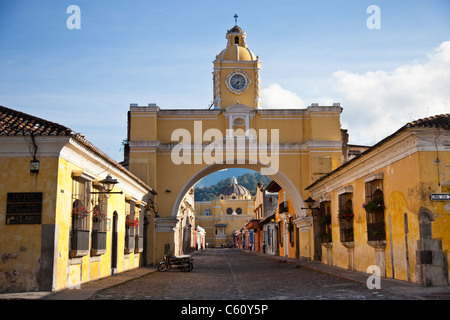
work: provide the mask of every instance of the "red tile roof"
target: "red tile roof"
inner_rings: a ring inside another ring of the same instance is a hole
[[[70,128],[50,121],[21,112],[1,106],[0,107],[0,135],[15,136],[29,135],[40,136],[54,135],[63,136],[69,136],[82,143],[86,147],[93,151],[115,166],[117,168],[131,177],[143,186],[152,192],[154,191],[137,177],[120,164],[111,158],[87,140],[83,134],[73,132]]]
[[[0,106],[0,135],[70,135],[74,134],[70,128],[24,113],[15,110]]]
[[[442,115],[437,115],[413,121],[407,124],[406,127],[433,127],[437,128],[450,129],[450,114],[440,114]]]

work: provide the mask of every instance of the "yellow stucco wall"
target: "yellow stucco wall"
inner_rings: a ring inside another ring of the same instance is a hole
[[[125,217],[126,194],[113,194],[109,195],[107,209],[107,219],[109,219],[109,229],[107,233],[106,252],[99,256],[93,257],[89,254],[80,258],[69,259],[69,234],[71,226],[72,188],[72,172],[82,169],[73,164],[61,158],[60,157],[59,162],[58,189],[58,202],[57,219],[59,226],[59,237],[58,246],[59,254],[57,275],[58,283],[57,290],[66,287],[67,285],[72,286],[111,275],[112,226],[113,216],[115,210],[118,214],[118,239],[117,272],[122,272],[137,267],[136,262],[139,262],[140,253],[129,253],[125,259],[124,251],[125,225]],[[119,187],[115,187],[114,191],[121,191]],[[90,226],[92,229],[92,219],[90,219]]]
[[[0,255],[0,291],[35,290],[39,289],[39,261],[41,254],[41,237],[42,229],[41,225],[54,223],[55,197],[54,192],[55,188],[57,160],[52,157],[40,157],[40,174],[30,174],[30,157],[0,157],[0,209]],[[42,224],[15,225],[6,225],[6,205],[8,192],[43,192],[42,214]]]
[[[72,220],[72,171],[81,171],[83,169],[60,157],[52,157],[39,157],[40,167],[39,173],[30,175],[30,157],[0,157],[0,165],[2,169],[0,175],[0,208],[6,208],[7,192],[42,192],[43,196],[41,224],[20,225],[6,225],[5,209],[0,211],[0,291],[28,291],[39,290],[44,278],[52,283],[52,290],[58,290],[70,287],[75,287],[88,281],[111,275],[112,217],[114,211],[118,211],[118,256],[117,273],[125,270],[139,266],[141,253],[129,253],[127,260],[124,254],[125,220],[125,194],[109,195],[107,217],[110,221],[110,228],[107,234],[106,253],[92,258],[89,254],[80,258],[69,259],[69,237]],[[52,227],[46,231],[55,229],[55,235],[54,266],[52,275],[51,263],[43,258],[42,253],[42,237],[52,237],[48,234],[43,235],[43,225]],[[46,273],[42,274],[43,263],[47,265]],[[92,218],[90,222],[92,229]]]
[[[340,240],[338,212],[338,190],[342,187],[352,187],[354,240],[353,257],[354,261],[353,268],[359,271],[365,272],[369,266],[377,264],[375,247],[368,245],[366,213],[362,206],[365,201],[365,177],[375,174],[382,174],[383,180],[383,191],[385,206],[385,219],[386,241],[384,256],[386,277],[394,277],[398,279],[416,282],[416,261],[417,241],[419,237],[419,227],[418,214],[422,207],[431,211],[435,220],[432,224],[432,238],[441,240],[444,253],[450,249],[450,235],[448,231],[450,227],[450,205],[444,201],[430,201],[430,193],[445,193],[444,188],[450,184],[450,175],[447,164],[450,163],[450,151],[417,151],[389,163],[375,171],[369,172],[357,179],[348,178],[353,172],[362,171],[358,166],[369,165],[373,160],[369,156],[360,162],[355,161],[353,165],[343,169],[337,174],[333,175],[311,189],[312,194],[326,195],[331,202],[332,224],[332,264],[339,267],[349,268],[349,250]],[[327,263],[327,248],[322,246],[322,262]],[[389,153],[389,145],[383,147],[377,156],[385,157],[384,152]],[[412,139],[404,133],[403,140]],[[439,156],[439,174],[436,160]],[[405,214],[407,222],[407,229],[405,225]]]

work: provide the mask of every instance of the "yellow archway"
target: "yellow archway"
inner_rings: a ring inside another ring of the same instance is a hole
[[[153,257],[153,263],[161,259],[165,250],[174,245],[173,230],[176,223],[177,212],[183,197],[198,180],[215,171],[226,168],[241,167],[267,174],[261,170],[271,168],[275,171],[271,177],[288,193],[298,218],[305,216],[303,198],[310,196],[305,188],[319,178],[341,165],[343,142],[340,121],[341,108],[339,103],[327,106],[311,105],[304,109],[275,109],[264,109],[261,97],[261,81],[260,72],[263,62],[247,47],[247,35],[240,27],[235,26],[226,32],[227,47],[219,53],[213,62],[213,102],[209,109],[160,109],[155,103],[147,106],[130,105],[128,116],[128,131],[125,160],[129,162],[129,170],[158,192],[155,199],[159,208],[159,216],[153,219],[155,233],[150,237],[148,255]],[[233,155],[228,154],[230,142]],[[216,145],[220,149],[210,152]],[[218,155],[224,158],[211,160]],[[183,154],[174,158],[174,154]]]

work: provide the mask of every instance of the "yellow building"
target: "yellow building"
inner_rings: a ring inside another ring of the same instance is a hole
[[[147,222],[150,212],[147,204],[151,204],[154,191],[135,176],[86,140],[84,136],[75,133],[69,128],[20,112],[0,106],[0,223],[0,292],[11,291],[54,291],[66,288],[75,288],[83,283],[141,266],[146,263]]]
[[[450,150],[447,145],[450,140],[450,114],[445,114],[418,120],[407,124],[391,135],[306,188],[319,203],[318,220],[321,221],[318,234],[322,241],[322,261],[331,265],[366,272],[370,266],[377,266],[382,276],[415,282],[425,285],[439,286],[447,285],[450,243]]]
[[[237,183],[237,179],[233,177],[230,184],[220,189],[215,200],[211,201],[195,201],[196,217],[196,221],[200,227],[204,228],[206,233],[205,240],[209,247],[233,246],[233,232],[242,228],[249,220],[253,218],[253,198],[249,190]]]
[[[153,263],[160,261],[165,250],[174,250],[176,238],[173,230],[177,222],[177,215],[185,194],[202,178],[221,169],[236,167],[246,168],[261,172],[277,182],[288,195],[295,213],[294,223],[302,226],[309,223],[303,201],[310,195],[304,189],[317,179],[339,166],[342,161],[342,141],[340,121],[341,106],[337,103],[330,106],[321,106],[313,104],[305,109],[265,109],[260,97],[261,80],[260,71],[263,62],[249,49],[245,32],[237,25],[226,32],[226,47],[213,60],[213,90],[214,102],[210,109],[179,109],[163,110],[155,104],[143,106],[131,104],[128,116],[128,138],[126,159],[129,163],[129,169],[144,182],[158,190],[165,190],[154,197],[159,207],[159,217],[155,218],[156,233],[155,242],[149,244]]]

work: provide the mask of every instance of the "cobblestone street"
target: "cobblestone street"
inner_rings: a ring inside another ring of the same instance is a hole
[[[363,284],[303,268],[280,260],[276,260],[232,249],[211,249],[194,255],[194,268],[192,272],[185,273],[173,268],[167,272],[155,272],[134,280],[100,291],[90,299],[135,300],[147,299],[154,300],[244,300],[285,300],[304,299],[319,300],[323,299],[364,300],[386,300],[407,299],[402,295],[375,289],[371,290]]]

